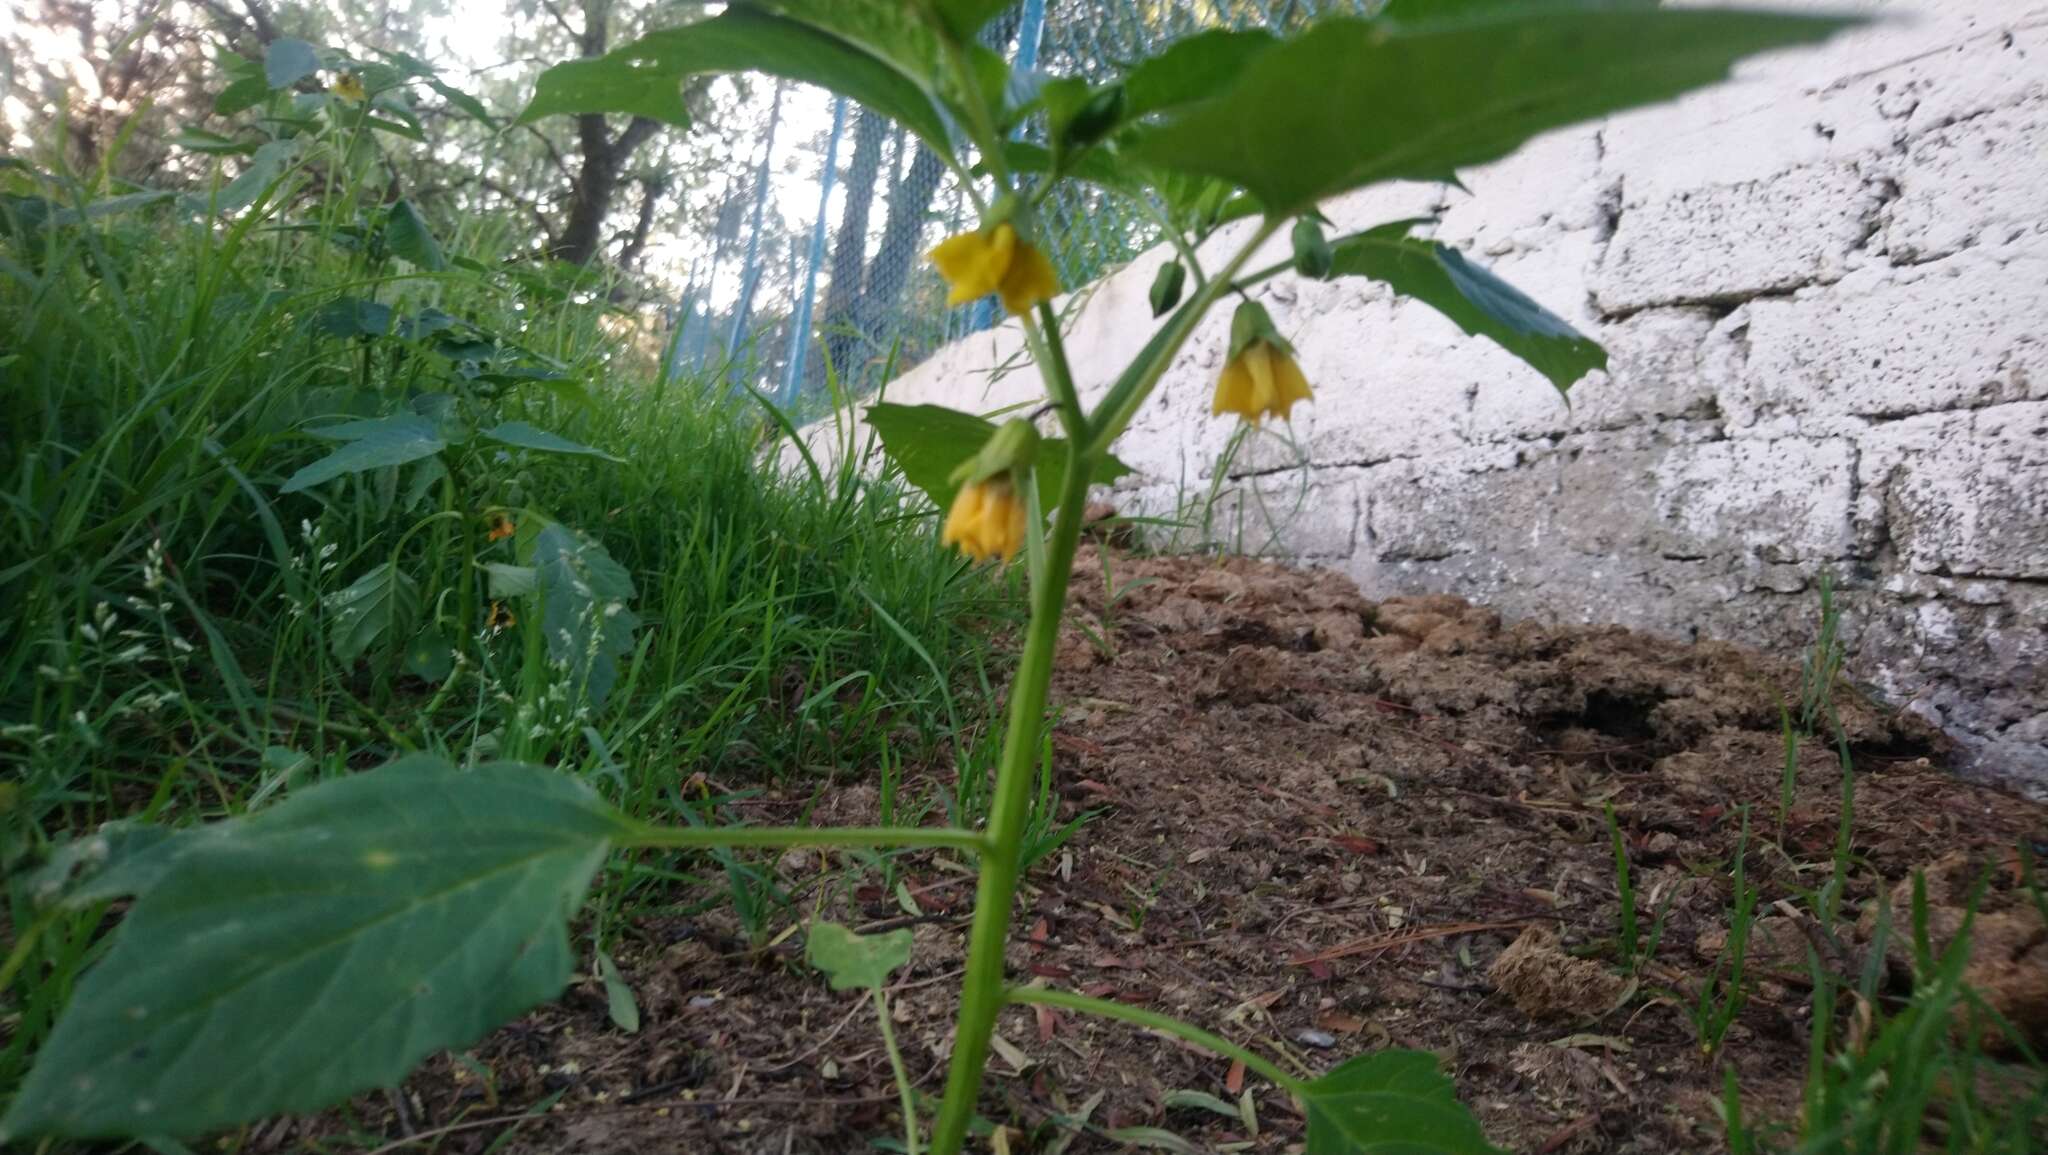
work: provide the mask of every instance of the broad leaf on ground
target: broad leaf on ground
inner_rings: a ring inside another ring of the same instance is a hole
[[[1308,1121],[1305,1150],[1320,1155],[1498,1155],[1470,1111],[1457,1101],[1452,1081],[1438,1070],[1438,1058],[1427,1052],[1388,1050],[1353,1058],[1300,1089]]]
[[[386,466],[401,465],[433,455],[447,446],[440,427],[434,421],[414,413],[399,413],[379,418],[351,422],[309,431],[312,435],[346,441],[332,453],[296,471],[279,490],[283,494],[295,493],[346,474]]]
[[[551,661],[567,668],[573,699],[587,699],[592,706],[602,704],[617,679],[619,658],[631,651],[639,620],[629,607],[636,593],[629,574],[597,542],[558,524],[548,524],[534,538],[532,561],[542,608],[542,625]]]
[[[979,451],[997,426],[981,417],[935,405],[902,405],[884,402],[871,405],[866,411],[867,421],[876,430],[890,459],[903,471],[906,480],[927,494],[940,509],[948,508],[958,487],[950,476],[959,465]],[[1062,437],[1041,440],[1035,470],[1043,503],[1049,510],[1058,495],[1065,468],[1068,443]],[[1091,482],[1106,485],[1132,472],[1129,466],[1108,453],[1098,463]]]
[[[563,989],[573,968],[566,926],[623,821],[579,780],[539,766],[500,765],[464,772],[430,756],[412,755],[382,768],[304,789],[271,809],[189,834],[119,924],[106,957],[85,974],[0,1126],[0,1140],[36,1134],[94,1137],[197,1134],[268,1115],[312,1112],[362,1090],[395,1084],[419,1061],[439,1050],[462,1046]]]
[[[1606,367],[1608,357],[1602,347],[1517,289],[1445,245],[1406,235],[1418,221],[1397,221],[1333,241],[1332,275],[1364,276],[1383,282],[1400,294],[1427,303],[1470,334],[1487,337],[1538,370],[1562,393],[1589,371]]]
[[[885,985],[891,973],[909,962],[913,947],[913,935],[907,928],[871,935],[861,935],[839,924],[828,922],[813,922],[806,936],[806,961],[826,974],[833,990],[878,989]]]
[[[1735,61],[1762,50],[1816,41],[1855,22],[1854,18],[1735,9],[1669,8],[1595,0],[1419,4],[1417,19],[1330,19],[1257,55],[1209,98],[1168,111],[1160,122],[1135,131],[1127,146],[1139,159],[1164,167],[1222,177],[1252,192],[1276,215],[1289,215],[1346,190],[1394,179],[1442,180],[1455,169],[1502,157],[1539,132],[1662,100],[1724,78]]]

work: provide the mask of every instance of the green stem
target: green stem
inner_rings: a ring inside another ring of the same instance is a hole
[[[1008,722],[982,859],[951,1067],[932,1141],[932,1155],[958,1155],[974,1112],[995,1024],[1004,1002],[1004,954],[1021,866],[1021,845],[1031,808],[1031,792],[1052,667],[1071,568],[1078,543],[1089,484],[1090,460],[1073,440],[1070,444],[1044,578],[1033,590],[1033,610],[1022,656],[1010,692]]]
[[[952,828],[886,827],[667,827],[633,822],[616,841],[622,847],[710,848],[715,847],[911,847],[953,849],[978,854],[987,852],[986,837],[975,832]]]
[[[1087,439],[1087,418],[1074,383],[1061,336],[1058,318],[1047,302],[1037,304],[1037,319],[1027,314],[1021,318],[1027,338],[1053,400],[1058,406],[1069,438],[1077,442]]]
[[[919,1127],[914,1102],[914,1090],[894,1034],[886,997],[881,987],[876,987],[873,992],[880,1030],[898,1089],[903,1117],[907,1155],[919,1155]]]
[[[1058,1007],[1115,1019],[1167,1033],[1237,1061],[1297,1096],[1305,1091],[1305,1083],[1256,1053],[1215,1034],[1162,1014],[1123,1003],[1038,987],[1010,987],[1003,993],[1006,1003],[1021,1005],[1034,1004]]]
[[[1106,451],[1132,420],[1192,332],[1220,295],[1229,289],[1237,272],[1261,245],[1277,231],[1281,221],[1265,219],[1245,244],[1213,278],[1199,288],[1193,299],[1177,313],[1161,347],[1145,350],[1151,358],[1139,368],[1135,382],[1127,389],[1121,381],[1090,421],[1090,435],[1086,441],[1084,455],[1089,458]]]

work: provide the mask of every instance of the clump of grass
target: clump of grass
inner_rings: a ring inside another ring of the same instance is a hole
[[[58,171],[0,170],[0,378],[0,782],[0,865],[19,958],[0,985],[0,1009],[21,1015],[0,1061],[0,1089],[14,1082],[87,955],[100,911],[31,922],[26,871],[59,840],[115,818],[181,825],[261,808],[301,786],[420,749],[467,761],[517,753],[587,777],[629,813],[670,822],[708,809],[679,788],[700,773],[726,798],[772,781],[796,790],[894,758],[914,765],[950,752],[953,686],[996,677],[987,640],[1011,611],[999,591],[938,549],[906,490],[853,444],[826,470],[779,468],[789,419],[721,378],[662,379],[639,320],[586,271],[524,262],[502,222],[465,218],[437,239],[454,261],[433,270],[376,249],[385,177],[324,164],[317,140],[238,216],[215,216],[176,201],[62,218],[47,206],[88,205],[128,192]],[[614,690],[598,702],[573,692],[537,623],[494,588],[517,537],[542,514],[615,561],[634,589]],[[419,413],[473,431],[515,421],[619,459],[465,441],[424,462],[377,465],[298,490],[287,481],[336,445],[305,431],[390,413]],[[683,882],[727,882],[751,917],[773,913],[773,882],[745,861],[649,853],[606,875],[595,922],[603,928]]]

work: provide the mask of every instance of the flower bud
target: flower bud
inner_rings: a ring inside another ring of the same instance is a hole
[[[1159,268],[1149,290],[1149,298],[1154,318],[1159,317],[1173,309],[1180,302],[1186,278],[1186,268],[1177,261],[1170,261]]]
[[[1295,271],[1305,277],[1319,280],[1330,276],[1334,258],[1332,250],[1318,222],[1312,216],[1303,216],[1298,219],[1292,230],[1293,260]]]
[[[1022,418],[1012,418],[998,427],[974,456],[961,463],[949,478],[956,485],[969,485],[979,483],[1001,474],[1028,469],[1034,464],[1040,441],[1039,433],[1034,423]]]

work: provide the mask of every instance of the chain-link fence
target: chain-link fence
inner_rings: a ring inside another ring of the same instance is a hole
[[[946,343],[1001,320],[991,300],[954,308],[922,255],[941,237],[974,225],[972,206],[941,159],[894,124],[846,100],[802,86],[778,84],[759,98],[769,102],[757,155],[735,158],[709,226],[707,253],[693,262],[672,326],[667,359],[673,373],[720,374],[752,385],[788,406],[806,407],[825,396],[828,366],[843,388],[856,393],[875,389],[885,372],[904,370]],[[1291,28],[1326,12],[1370,10],[1378,0],[1023,0],[989,23],[983,40],[1022,69],[1099,80],[1187,35],[1211,28]],[[1043,205],[1040,225],[1063,285],[1078,287],[1142,251],[1157,239],[1157,226],[1144,207],[1070,181]],[[1026,124],[1023,135],[1034,138],[1043,124]],[[781,203],[815,207],[785,212]]]

